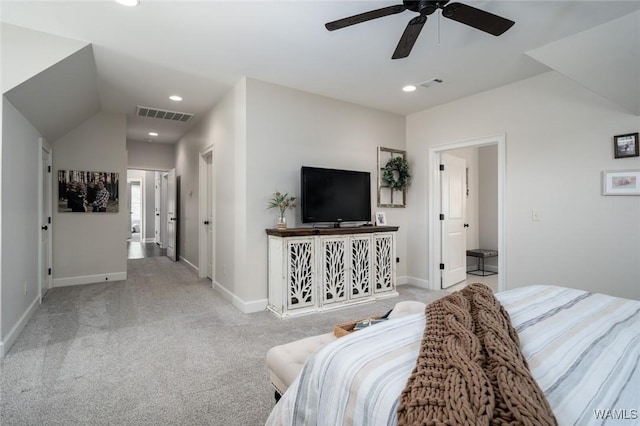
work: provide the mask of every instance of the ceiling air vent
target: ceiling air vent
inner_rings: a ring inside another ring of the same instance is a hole
[[[186,123],[195,115],[193,114],[173,111],[163,110],[155,108],[141,106],[137,106],[137,116],[153,118],[174,121],[182,122]]]

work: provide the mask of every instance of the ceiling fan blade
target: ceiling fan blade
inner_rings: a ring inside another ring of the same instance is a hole
[[[392,59],[398,59],[407,57],[410,53],[423,27],[427,20],[427,16],[423,15],[419,15],[409,21],[398,44],[392,57]]]
[[[459,3],[451,3],[443,8],[442,15],[445,17],[467,25],[495,36],[501,35],[514,25],[515,22],[499,16],[474,7]]]
[[[383,17],[403,12],[407,8],[403,5],[395,5],[363,13],[324,24],[328,31],[332,31],[356,24]]]

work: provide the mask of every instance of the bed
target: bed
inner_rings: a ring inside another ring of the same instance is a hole
[[[555,286],[531,286],[507,291],[495,295],[508,313],[519,340],[522,353],[537,384],[542,391],[559,425],[634,424],[640,417],[640,301],[631,300]],[[425,328],[425,314],[419,313],[388,321],[339,339],[327,345],[308,360],[300,374],[271,412],[266,425],[395,425],[398,421],[397,413],[401,395],[416,365]]]

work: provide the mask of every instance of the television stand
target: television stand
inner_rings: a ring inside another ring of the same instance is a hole
[[[282,318],[314,312],[319,312],[398,295],[396,288],[396,266],[395,259],[397,226],[358,226],[356,227],[267,229],[269,252],[268,310]]]

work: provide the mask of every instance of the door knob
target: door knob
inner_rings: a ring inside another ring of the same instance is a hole
[[[158,213],[156,213],[156,216],[160,216],[160,214]]]
[[[207,220],[205,222],[204,220],[204,225],[209,225],[210,222]]]
[[[43,230],[48,230],[48,226],[46,225],[45,225],[40,228]]]
[[[173,217],[169,220],[174,221],[178,220],[176,219],[178,218]]]
[[[469,227],[469,224],[464,224],[464,227],[467,228]]]

